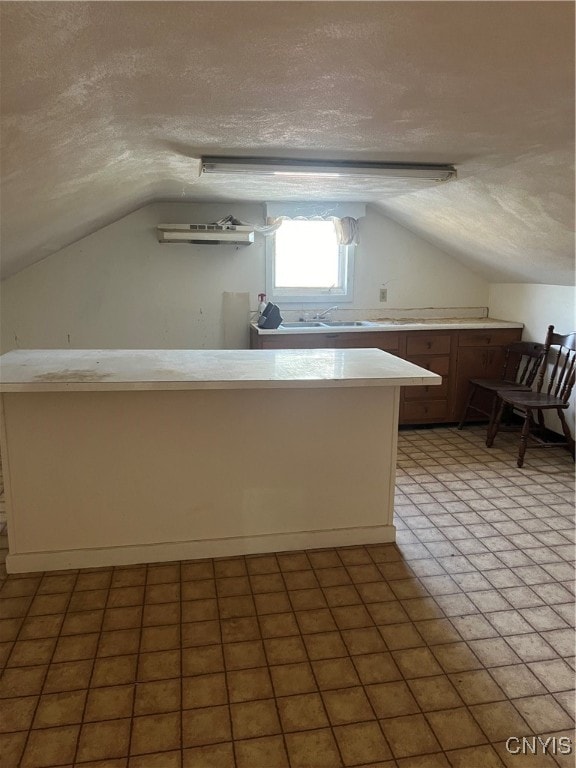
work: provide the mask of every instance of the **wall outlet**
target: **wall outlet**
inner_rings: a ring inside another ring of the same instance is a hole
[[[387,302],[387,288],[381,288],[380,291],[380,302]]]

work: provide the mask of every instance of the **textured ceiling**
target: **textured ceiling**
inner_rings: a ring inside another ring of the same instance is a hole
[[[454,255],[491,280],[572,284],[574,275],[574,3],[561,2],[1,2],[2,83],[1,94],[2,144],[1,250],[3,275],[10,275],[147,202],[154,200],[350,199],[366,201]],[[218,180],[198,178],[196,158],[204,154],[270,155],[335,159],[447,162],[457,165],[459,180],[424,190],[400,193],[370,185],[336,186],[334,181],[311,187],[311,181]]]

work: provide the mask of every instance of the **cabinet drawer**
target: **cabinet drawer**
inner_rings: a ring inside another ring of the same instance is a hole
[[[281,334],[277,335],[269,335],[260,337],[262,340],[262,349],[303,349],[324,348],[336,345],[330,343],[329,339],[327,340],[325,334]]]
[[[446,418],[448,414],[448,400],[439,400],[421,401],[415,400],[413,401],[404,401],[402,408],[402,420],[411,423],[418,423],[419,421],[434,420],[441,420]]]
[[[444,377],[448,375],[450,366],[450,356],[429,356],[423,355],[419,356],[411,355],[407,359],[411,362],[425,369]]]
[[[425,333],[409,332],[407,335],[407,355],[410,356],[416,354],[449,354],[451,345],[451,335],[439,333]]]
[[[404,396],[405,400],[421,400],[446,399],[448,395],[448,381],[446,377],[440,386],[425,385],[427,386],[412,386],[404,388]]]
[[[471,330],[459,331],[458,338],[458,342],[459,346],[473,347],[478,346],[505,346],[521,339],[522,329],[498,329],[492,330],[486,329],[484,330]]]
[[[336,347],[341,348],[376,348],[381,350],[394,352],[399,349],[399,334],[395,332],[364,332],[350,333],[339,332],[335,333],[327,333],[326,338],[331,339]]]

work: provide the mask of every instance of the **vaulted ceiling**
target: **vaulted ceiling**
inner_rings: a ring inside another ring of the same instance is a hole
[[[1,2],[2,58],[1,110],[2,134],[1,260],[6,277],[152,200],[361,200],[370,203],[493,281],[572,284],[574,275],[574,3],[563,2]],[[249,178],[217,180],[198,176],[198,158],[206,153],[360,160],[443,162],[456,165],[459,179],[424,190],[388,190],[377,184],[266,180]]]

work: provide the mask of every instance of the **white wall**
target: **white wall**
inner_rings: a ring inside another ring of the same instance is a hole
[[[556,333],[567,334],[576,330],[576,318],[575,289],[571,286],[542,285],[537,284],[491,284],[489,292],[489,316],[502,319],[518,320],[524,323],[523,340],[543,342],[549,325],[554,325]],[[567,417],[574,435],[575,407],[575,392],[571,398],[571,405]],[[549,426],[556,431],[561,432],[560,424],[555,414],[549,414],[546,421]]]
[[[210,204],[158,203],[144,207],[2,282],[2,352],[15,348],[219,348],[225,345],[223,318],[223,292],[249,292],[251,309],[256,309],[258,293],[265,290],[265,257],[264,238],[257,234],[255,244],[243,247],[157,243],[155,226],[159,223],[184,222],[205,223],[231,213],[242,221],[263,222],[264,210],[261,204],[231,203]],[[360,223],[360,241],[356,256],[355,299],[352,309],[374,309],[385,315],[387,309],[433,307],[482,307],[488,304],[488,283],[442,251],[370,208]],[[385,284],[388,289],[388,303],[379,304],[379,288]]]
[[[489,284],[458,261],[396,222],[380,214],[368,206],[366,217],[360,221],[360,242],[357,250],[355,284],[355,305],[364,308],[379,308],[385,316],[386,309],[444,307],[486,307],[488,302]],[[385,286],[388,292],[388,301],[384,304],[379,303],[379,290]]]

